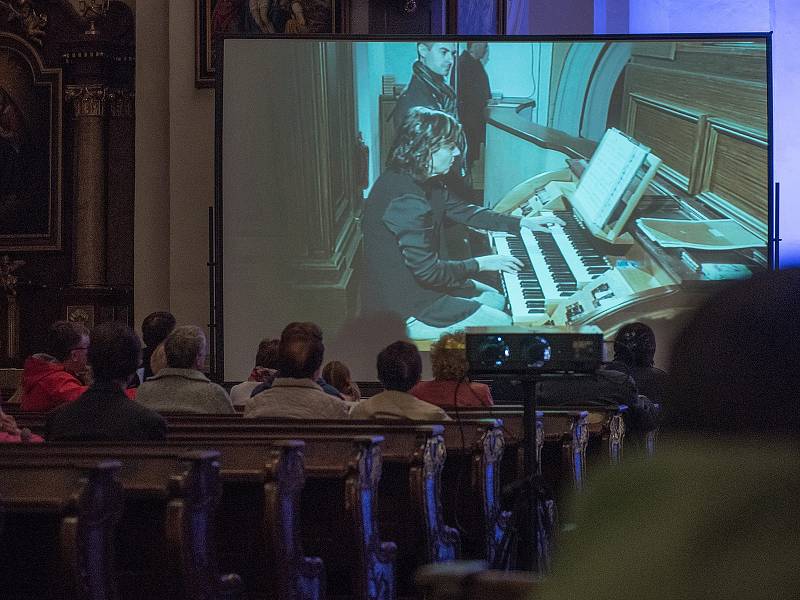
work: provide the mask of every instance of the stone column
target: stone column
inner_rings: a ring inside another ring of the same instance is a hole
[[[100,84],[72,85],[66,87],[66,100],[72,104],[74,119],[73,158],[74,188],[74,285],[81,287],[96,287],[105,285],[106,227],[105,195],[106,191],[106,153],[104,128],[107,88]]]

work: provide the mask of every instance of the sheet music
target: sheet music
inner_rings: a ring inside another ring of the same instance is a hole
[[[605,133],[586,170],[583,174],[573,197],[573,202],[579,209],[583,217],[600,228],[604,226],[625,191],[631,183],[649,152],[649,148],[636,143],[616,129],[612,128]]]
[[[636,222],[640,230],[652,240],[661,246],[667,248],[673,247],[701,249],[706,250],[728,250],[762,246],[765,241],[747,230],[739,223],[731,219],[716,219],[701,221],[693,221],[678,219],[650,218],[639,218]]]

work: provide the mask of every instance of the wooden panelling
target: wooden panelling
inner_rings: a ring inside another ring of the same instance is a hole
[[[659,99],[664,102],[691,108],[696,111],[723,118],[736,122],[748,127],[765,131],[767,126],[767,101],[766,84],[713,75],[681,71],[677,69],[638,64],[630,64],[626,70],[626,94],[636,94]]]
[[[639,95],[633,94],[629,98],[629,106],[626,132],[639,141],[651,147],[652,151],[663,161],[661,172],[686,193],[692,194],[699,190],[706,126],[706,115]]]
[[[762,135],[723,121],[714,119],[709,121],[709,132],[706,151],[706,159],[701,198],[713,205],[724,213],[748,224],[756,231],[766,236],[768,185],[768,151],[766,138]]]
[[[675,44],[675,50],[671,56],[661,56],[649,50],[640,53],[637,48],[642,47],[649,49],[650,45],[641,44],[634,48],[634,62],[647,65],[676,69],[681,71],[763,83],[766,81],[766,71],[765,48],[763,43],[739,42],[735,43],[717,42],[679,42]],[[663,47],[659,45],[654,48]]]

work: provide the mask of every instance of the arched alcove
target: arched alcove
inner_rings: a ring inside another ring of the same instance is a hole
[[[568,51],[557,87],[552,127],[574,136],[579,136],[581,129],[581,118],[583,111],[584,101],[596,61],[601,54],[606,44],[599,42],[579,42],[573,44]]]
[[[567,54],[558,85],[553,122],[553,127],[575,136],[580,136],[599,141],[607,128],[608,112],[615,86],[631,56],[631,44],[616,42],[612,44],[604,43],[574,43]]]
[[[618,42],[607,45],[605,51],[599,56],[587,90],[583,107],[580,129],[580,136],[599,141],[608,127],[608,113],[615,87],[631,57],[631,43],[623,42]]]

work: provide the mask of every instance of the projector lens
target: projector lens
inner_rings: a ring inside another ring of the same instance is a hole
[[[540,368],[551,359],[551,347],[549,342],[546,338],[539,336],[534,336],[524,347],[524,354],[529,368]]]
[[[510,348],[501,336],[494,336],[487,339],[481,343],[478,349],[478,355],[481,365],[487,367],[500,367],[506,364],[510,356]]]

